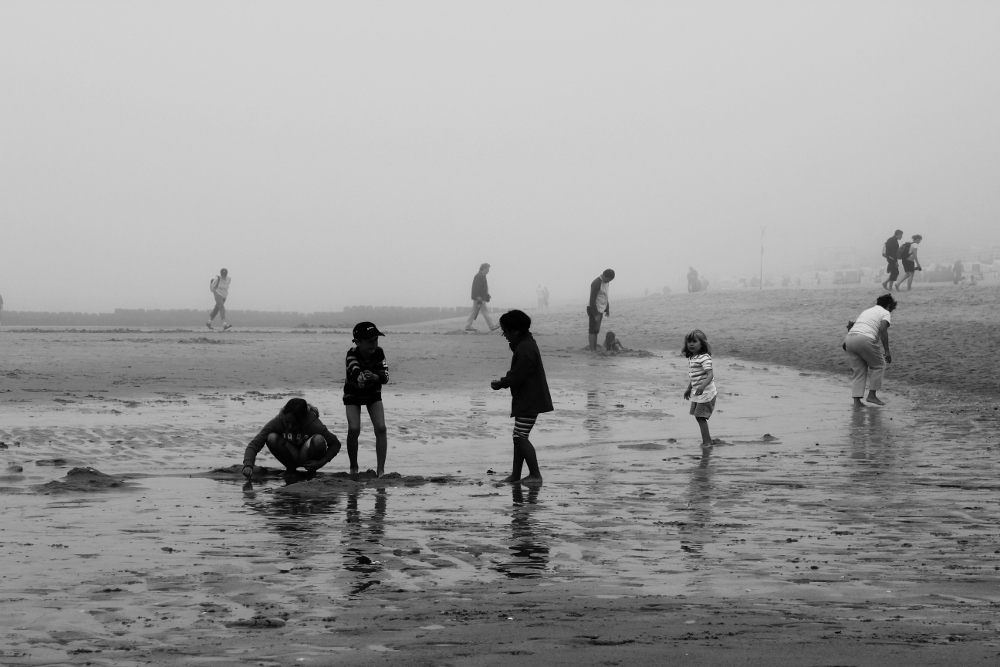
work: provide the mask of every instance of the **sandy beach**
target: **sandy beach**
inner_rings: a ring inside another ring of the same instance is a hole
[[[540,418],[532,437],[546,483],[538,490],[499,484],[511,462],[509,393],[490,391],[489,381],[507,371],[511,354],[499,334],[463,334],[464,319],[391,327],[382,342],[393,378],[383,392],[389,432],[388,477],[349,479],[344,453],[313,478],[266,475],[248,484],[236,473],[247,441],[292,395],[306,397],[343,441],[347,429],[340,397],[349,332],[336,330],[114,330],[0,329],[0,459],[2,586],[0,665],[301,665],[617,665],[941,665],[992,664],[1000,653],[1000,467],[997,290],[944,286],[903,293],[890,330],[894,361],[886,373],[883,408],[852,409],[847,362],[840,347],[847,321],[875,302],[877,288],[684,294],[615,303],[603,330],[614,330],[635,353],[596,357],[587,353],[584,307],[530,310],[557,411]],[[705,453],[683,398],[687,363],[678,353],[684,332],[704,329],[715,347],[719,404],[710,426],[722,443]],[[374,440],[363,418],[361,468],[374,467]],[[257,462],[277,465],[265,450]]]

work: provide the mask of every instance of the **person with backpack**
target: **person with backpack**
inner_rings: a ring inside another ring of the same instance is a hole
[[[219,275],[210,280],[210,291],[213,295],[215,300],[215,307],[211,312],[205,325],[210,329],[214,328],[212,323],[216,315],[221,315],[223,330],[228,330],[232,326],[226,322],[225,302],[228,297],[228,292],[231,281],[226,268],[222,268]]]
[[[903,236],[903,231],[897,229],[893,236],[889,237],[885,242],[882,249],[882,256],[887,260],[887,271],[889,274],[888,279],[881,284],[884,289],[891,290],[892,285],[898,277],[899,273],[899,260],[896,258],[899,250],[899,242]]]
[[[897,258],[901,261],[905,276],[895,285],[896,291],[900,291],[901,284],[905,281],[907,282],[907,291],[910,291],[915,271],[921,271],[922,267],[920,265],[917,253],[918,249],[917,247],[923,238],[918,234],[911,236],[912,240],[901,245],[897,254]]]

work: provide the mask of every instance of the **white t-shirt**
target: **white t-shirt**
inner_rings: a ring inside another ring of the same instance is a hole
[[[608,305],[608,291],[610,283],[602,281],[602,282],[595,299],[595,305],[598,313],[603,313]]]
[[[858,317],[853,327],[851,328],[849,333],[861,334],[868,338],[874,342],[878,342],[879,337],[880,325],[882,321],[889,323],[891,322],[891,315],[889,311],[880,306],[875,306],[862,312]]]
[[[688,372],[692,387],[692,392],[690,398],[691,402],[698,403],[707,403],[717,396],[717,389],[713,379],[704,389],[702,394],[698,395],[694,393],[697,386],[709,371],[713,371],[713,364],[712,357],[707,354],[701,354],[688,358]]]
[[[220,297],[224,298],[228,298],[228,290],[232,279],[228,276],[224,278],[221,277],[217,277],[217,284],[214,290]]]

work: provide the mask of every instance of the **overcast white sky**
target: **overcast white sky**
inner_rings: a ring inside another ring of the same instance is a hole
[[[416,2],[0,2],[0,292],[10,310],[212,307],[207,283],[225,265],[232,274],[229,308],[316,311],[351,305],[464,305],[478,264],[491,262],[490,285],[496,304],[529,304],[538,282],[548,285],[554,299],[586,299],[589,282],[608,266],[619,272],[611,295],[682,284],[689,263],[712,278],[756,272],[760,227],[766,224],[769,266],[808,266],[822,245],[877,249],[895,227],[926,236],[920,257],[932,260],[935,244],[1000,240],[1000,3],[996,2]]]

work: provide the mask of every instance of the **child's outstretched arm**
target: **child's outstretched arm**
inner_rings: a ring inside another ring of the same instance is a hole
[[[691,394],[692,390],[692,384],[689,380],[689,382],[685,391],[683,397],[685,400],[690,399]]]

